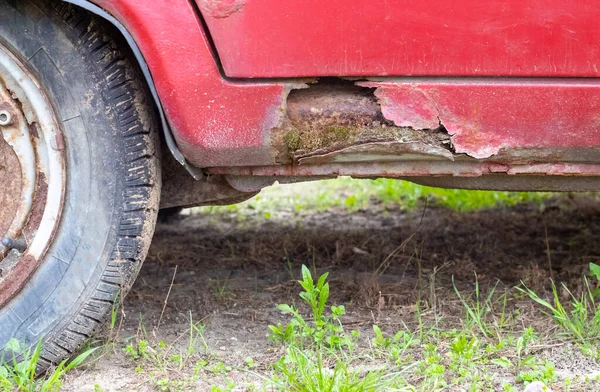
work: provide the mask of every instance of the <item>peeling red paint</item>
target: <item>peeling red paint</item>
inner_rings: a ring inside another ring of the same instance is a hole
[[[437,129],[440,125],[439,114],[437,109],[434,104],[430,101],[422,91],[409,87],[408,88],[396,89],[390,89],[380,88],[376,89],[374,94],[379,100],[381,106],[381,110],[385,118],[391,121],[396,125],[402,127],[409,127],[415,129]],[[377,87],[377,83],[359,82],[358,85],[364,87]]]
[[[462,79],[455,81],[387,82],[370,82],[368,86],[377,88],[376,94],[385,98],[381,101],[383,113],[387,113],[392,121],[410,123],[410,118],[404,120],[401,116],[415,114],[418,122],[431,111],[430,106],[436,107],[440,122],[452,137],[453,146],[456,153],[465,154],[478,159],[490,158],[502,151],[527,148],[540,149],[553,149],[565,147],[591,148],[600,146],[600,84],[593,80],[573,82],[567,81],[533,81],[521,82],[508,79],[495,81]],[[416,97],[418,104],[407,103],[407,98]],[[535,161],[537,156],[531,155],[528,160]],[[415,90],[428,98],[428,103]]]
[[[208,15],[218,19],[226,18],[242,9],[246,4],[246,0],[198,0],[198,4],[202,11],[204,15]]]

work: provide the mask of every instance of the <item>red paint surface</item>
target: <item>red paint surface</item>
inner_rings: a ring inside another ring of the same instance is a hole
[[[233,77],[362,76],[389,75],[458,76],[598,76],[600,71],[600,3],[596,0],[477,0],[326,0],[248,0],[245,5],[223,19],[203,12],[227,75]],[[200,5],[218,0],[197,0]]]
[[[269,129],[277,124],[280,114],[280,106],[285,87],[284,83],[273,83],[259,84],[255,83],[233,84],[221,78],[207,41],[194,9],[185,0],[171,1],[167,7],[164,3],[144,0],[95,0],[96,4],[105,9],[121,22],[132,35],[140,48],[149,67],[177,143],[188,160],[201,167],[225,165],[263,164],[270,152],[263,146]]]

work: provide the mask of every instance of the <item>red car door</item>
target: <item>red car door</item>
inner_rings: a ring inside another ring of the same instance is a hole
[[[478,1],[456,0],[279,0],[196,0],[204,18],[226,75],[236,78],[319,76],[544,76],[594,77],[599,75],[598,57],[600,48],[600,3],[593,0],[568,1],[560,0],[488,0]]]

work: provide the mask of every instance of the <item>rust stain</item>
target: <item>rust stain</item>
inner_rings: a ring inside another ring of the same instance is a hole
[[[272,136],[274,131],[288,127],[290,123],[288,112],[288,101],[290,94],[294,91],[308,89],[310,84],[316,83],[316,79],[306,79],[291,83],[286,83],[279,98],[269,109],[265,116],[261,126],[262,144],[268,148],[268,160],[269,164],[274,164],[278,162],[278,157],[281,152],[276,143],[277,137]]]
[[[0,207],[0,236],[7,232],[17,212],[21,198],[22,182],[21,166],[19,160],[11,146],[0,135]]]
[[[27,124],[29,128],[30,135],[34,138],[39,139],[38,127],[36,122],[32,122]]]
[[[215,18],[219,19],[226,18],[235,13],[241,10],[246,4],[247,0],[200,0],[199,5],[201,9],[205,15],[209,15]]]
[[[457,83],[445,86],[392,82],[360,82],[326,79],[299,90],[291,89],[284,92],[281,103],[263,125],[264,146],[274,151],[272,162],[225,167],[215,166],[206,170],[214,174],[247,176],[306,177],[328,177],[342,175],[361,177],[390,177],[439,176],[460,177],[545,175],[554,176],[600,176],[600,167],[589,164],[600,162],[600,148],[591,148],[587,139],[564,142],[558,134],[543,130],[545,139],[533,132],[523,135],[520,119],[533,114],[527,110],[520,112],[521,102],[512,98],[510,90],[502,86],[475,92]],[[508,101],[513,111],[505,113],[502,105]],[[518,186],[525,188],[525,181]],[[567,165],[563,162],[580,163]]]
[[[11,92],[5,81],[1,80],[0,87],[6,87],[0,90],[0,96],[6,100],[0,103],[0,109],[11,111],[13,128],[27,124],[29,128],[29,138],[34,150],[36,169],[35,179],[28,179],[22,174],[21,159],[32,157],[21,155],[11,147],[11,142],[26,137],[20,132],[10,132],[12,140],[8,140],[0,135],[0,206],[0,237],[7,235],[7,231],[11,230],[8,234],[24,240],[28,245],[37,233],[44,217],[49,189],[48,182],[44,173],[47,165],[37,143],[43,130],[36,121],[37,113],[28,101],[21,101],[16,93]],[[4,249],[0,257],[0,308],[18,293],[36,270],[56,232],[56,225],[48,235],[48,241],[45,245],[44,249],[29,253],[28,248],[22,254],[15,249],[10,250]],[[22,227],[18,227],[13,234],[11,227],[21,206],[23,189],[35,186],[33,194],[32,204],[26,213]],[[56,151],[64,149],[64,141],[57,124],[53,123],[52,135],[55,136],[54,143]],[[59,208],[62,210],[65,175],[63,165],[61,195]],[[61,165],[65,164],[63,151],[58,159]],[[60,217],[59,213],[55,215],[57,222]],[[32,185],[27,181],[35,181]],[[18,83],[24,82],[20,79]]]
[[[292,92],[288,97],[287,114],[292,124],[297,127],[302,128],[308,126],[318,128],[328,126],[370,126],[373,121],[381,121],[385,120],[379,109],[379,104],[373,95],[372,89],[356,87],[352,84],[316,84],[305,90]]]
[[[0,279],[0,307],[12,298],[23,288],[29,277],[38,267],[39,261],[30,255],[26,255],[18,259],[12,269],[6,273],[2,275],[2,279]]]
[[[29,241],[33,238],[42,220],[48,194],[48,184],[45,175],[40,171],[38,171],[36,181],[36,187],[32,206],[25,224],[22,231],[26,240]]]

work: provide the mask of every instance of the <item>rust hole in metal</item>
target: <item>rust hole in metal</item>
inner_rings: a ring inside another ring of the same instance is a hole
[[[286,115],[281,124],[272,133],[272,144],[277,150],[277,163],[322,163],[357,159],[386,160],[395,159],[403,154],[420,155],[449,159],[453,159],[450,137],[442,125],[434,129],[414,129],[410,127],[400,127],[384,117],[374,88],[360,87],[353,82],[336,79],[326,79],[305,89],[291,91],[287,99]]]

